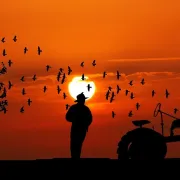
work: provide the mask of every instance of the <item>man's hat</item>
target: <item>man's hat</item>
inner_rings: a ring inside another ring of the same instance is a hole
[[[75,102],[79,102],[83,100],[88,99],[88,97],[84,97],[86,96],[82,93],[84,92],[80,93],[81,94],[77,95],[77,100],[73,101]]]

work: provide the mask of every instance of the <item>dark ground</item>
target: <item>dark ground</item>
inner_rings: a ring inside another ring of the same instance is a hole
[[[29,160],[25,161],[21,160],[5,161],[0,161],[0,177],[2,176],[6,177],[5,179],[10,176],[14,177],[18,175],[22,176],[24,180],[28,178],[35,179],[38,177],[45,179],[52,179],[54,175],[57,179],[62,179],[62,176],[69,179],[70,176],[87,178],[89,177],[93,178],[97,176],[102,177],[99,179],[107,179],[107,175],[111,179],[117,179],[116,176],[124,176],[129,177],[133,175],[134,177],[139,176],[143,176],[144,173],[150,175],[160,173],[161,175],[167,173],[171,172],[172,167],[172,175],[179,174],[180,170],[179,169],[180,159],[176,158],[172,159],[166,159],[162,161],[134,161],[130,160],[126,161],[120,161],[116,159],[100,158],[101,159],[95,158],[83,158],[79,160],[75,160],[63,158],[56,158],[54,159],[49,159]],[[171,179],[175,179],[172,176]],[[178,170],[173,169],[177,168]]]

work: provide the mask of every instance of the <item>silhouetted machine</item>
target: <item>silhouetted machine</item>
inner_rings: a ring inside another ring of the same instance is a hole
[[[160,112],[161,116],[161,120],[162,134],[153,130],[153,129],[143,127],[143,125],[149,124],[151,122],[148,120],[138,120],[132,121],[133,124],[139,128],[134,129],[128,132],[123,136],[118,144],[117,155],[118,153],[118,159],[164,159],[166,155],[167,151],[167,143],[180,141],[180,135],[178,135],[174,136],[173,130],[176,128],[180,127],[180,119],[179,119],[164,112],[160,109],[162,104],[158,103],[154,111],[154,116],[156,117]],[[170,132],[170,136],[165,137],[164,134],[164,128],[163,130],[164,125],[162,113],[163,114],[167,115],[175,119],[172,123],[171,125]]]

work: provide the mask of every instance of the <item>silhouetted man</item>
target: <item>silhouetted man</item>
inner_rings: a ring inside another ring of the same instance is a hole
[[[72,122],[71,131],[70,137],[71,137],[70,147],[71,153],[71,157],[74,158],[79,159],[81,155],[81,151],[83,142],[84,142],[89,125],[92,123],[92,115],[90,110],[85,104],[85,99],[87,99],[87,96],[86,98],[82,92],[81,94],[77,95],[77,100],[74,102],[77,102],[77,104],[72,105],[69,109],[66,115],[66,119],[68,122]]]

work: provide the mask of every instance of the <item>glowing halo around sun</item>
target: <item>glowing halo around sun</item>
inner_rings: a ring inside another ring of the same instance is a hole
[[[68,89],[71,96],[76,100],[77,95],[83,92],[86,98],[87,97],[89,98],[87,99],[86,100],[86,101],[92,98],[95,92],[95,83],[93,81],[87,80],[90,79],[86,76],[85,75],[85,80],[83,80],[82,81],[81,76],[77,76],[76,78],[75,76],[69,84]],[[87,87],[89,83],[92,88],[91,87],[89,92]]]

